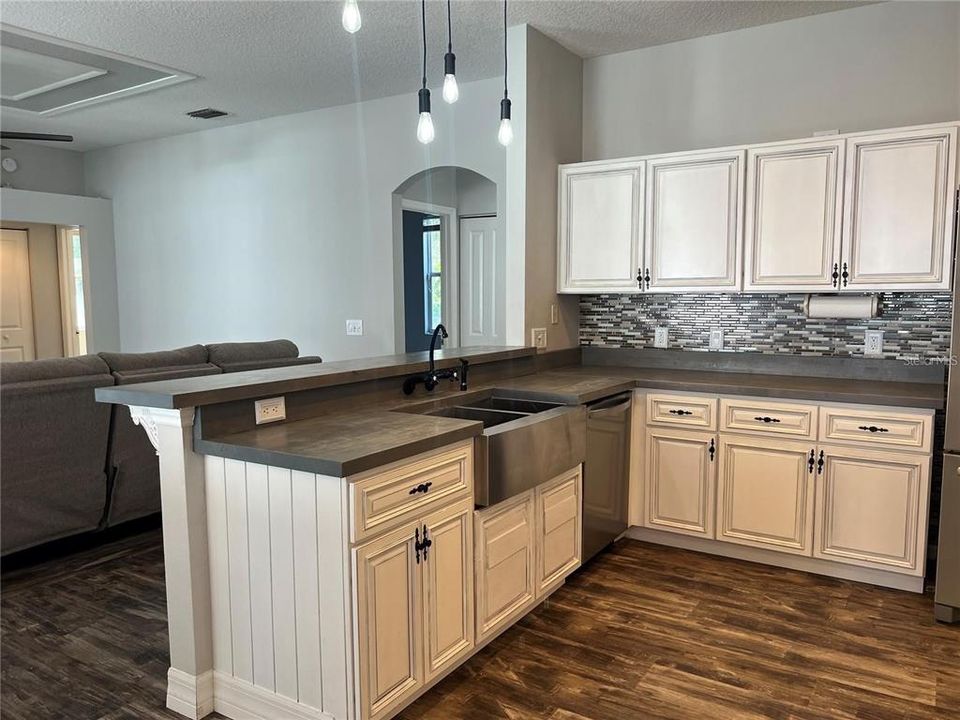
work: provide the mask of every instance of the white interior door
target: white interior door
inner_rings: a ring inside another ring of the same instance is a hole
[[[497,226],[497,217],[478,217],[460,219],[460,249],[459,253],[460,275],[459,281],[460,307],[460,343],[462,347],[492,345],[502,345],[496,322],[498,249]]]
[[[34,360],[35,352],[28,246],[28,235],[26,231],[3,229],[0,244],[0,361],[17,361]]]

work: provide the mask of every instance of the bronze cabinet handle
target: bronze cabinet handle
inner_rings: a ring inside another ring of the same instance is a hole
[[[878,433],[876,432],[885,433],[890,431],[887,428],[876,426],[875,425],[865,426],[858,426],[858,429],[872,433]]]
[[[822,474],[825,462],[824,455],[824,451],[821,450],[819,454],[819,458],[817,462],[817,473],[818,475]]]
[[[667,412],[679,416],[692,415],[694,412],[682,409],[672,409]]]
[[[716,450],[714,438],[711,438],[710,443],[708,450],[709,451],[710,461],[713,463]]]
[[[811,448],[808,463],[808,474],[812,474],[814,469],[815,463],[815,450]]]
[[[780,423],[782,420],[768,416],[755,416],[754,420],[765,423]]]

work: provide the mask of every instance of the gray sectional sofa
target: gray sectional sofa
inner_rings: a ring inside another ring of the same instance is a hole
[[[0,555],[8,554],[63,537],[109,527],[156,513],[161,509],[158,459],[143,430],[133,425],[128,408],[95,403],[94,389],[98,387],[320,362],[320,357],[299,357],[298,347],[288,339],[263,342],[199,345],[151,353],[104,353],[80,357],[4,364],[0,367]]]

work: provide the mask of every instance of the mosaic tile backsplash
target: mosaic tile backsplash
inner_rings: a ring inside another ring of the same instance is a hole
[[[710,329],[723,329],[725,352],[864,357],[864,330],[884,331],[883,358],[942,362],[949,355],[951,326],[951,294],[947,292],[930,293],[886,293],[881,296],[879,317],[868,320],[831,319],[807,319],[803,313],[804,295],[763,294],[603,295],[580,296],[580,345],[630,348],[653,347],[655,327],[666,326],[669,333],[669,347],[695,351],[708,351]]]

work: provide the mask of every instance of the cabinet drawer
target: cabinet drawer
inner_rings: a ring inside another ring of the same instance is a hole
[[[707,396],[694,396],[659,394],[647,394],[647,421],[651,424],[681,426],[700,429],[715,430],[717,425],[716,416],[716,398]]]
[[[538,596],[548,591],[579,566],[581,557],[581,469],[578,467],[538,487],[536,491],[536,520],[540,550],[538,557]]]
[[[932,414],[920,413],[891,412],[878,408],[851,408],[826,406],[821,408],[819,437],[821,441],[840,442],[851,442],[927,452],[931,452],[932,444]]]
[[[722,398],[720,402],[720,422],[722,431],[757,433],[792,436],[798,438],[815,439],[817,424],[817,406],[757,400]]]
[[[440,501],[449,502],[472,493],[473,483],[473,449],[472,440],[428,453],[350,478],[351,540],[356,542],[410,520],[418,513]]]

